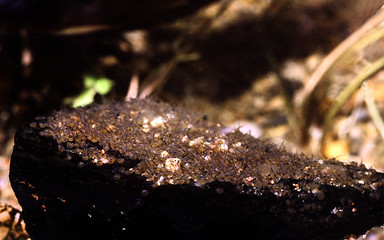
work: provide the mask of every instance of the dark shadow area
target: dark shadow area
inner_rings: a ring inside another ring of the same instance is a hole
[[[0,22],[4,22],[8,25],[15,27],[24,28],[37,32],[43,33],[48,31],[53,32],[57,32],[69,27],[80,26],[100,26],[103,30],[105,25],[113,29],[132,29],[153,27],[155,25],[163,24],[175,19],[190,14],[198,9],[216,0],[155,0],[147,1],[125,0],[87,0],[83,1],[69,0],[21,0],[17,1],[9,0],[4,0],[0,2]]]
[[[279,64],[290,58],[303,58],[314,53],[327,53],[342,40],[351,33],[350,19],[342,13],[348,4],[342,1],[334,2],[326,2],[326,4],[309,6],[302,4],[290,4],[290,1],[274,1],[262,16],[247,14],[239,16],[237,20],[220,29],[212,31],[197,43],[194,50],[200,53],[201,57],[198,61],[180,64],[164,89],[168,93],[181,97],[191,93],[204,96],[216,101],[222,101],[228,98],[236,96],[248,89],[253,81],[262,75],[272,71],[270,57]],[[154,45],[158,38],[154,37]],[[351,11],[349,17],[354,15]]]
[[[94,73],[108,77],[114,81],[114,88],[106,98],[115,101],[124,99],[133,72],[138,72],[142,81],[154,69],[175,56],[173,45],[177,39],[186,34],[191,28],[180,28],[176,24],[162,25],[167,20],[181,17],[203,5],[201,0],[188,7],[173,5],[174,9],[161,6],[155,13],[163,12],[168,14],[150,14],[152,10],[144,11],[149,5],[140,6],[135,15],[145,12],[139,24],[132,20],[135,27],[150,26],[146,33],[148,45],[145,51],[138,54],[131,51],[131,43],[124,37],[125,31],[109,30],[80,35],[57,36],[37,31],[21,31],[17,28],[29,15],[21,15],[31,10],[18,9],[18,5],[12,5],[13,12],[17,10],[21,17],[12,23],[3,22],[11,15],[3,15],[0,27],[0,91],[1,95],[0,112],[0,146],[4,145],[22,121],[27,121],[39,115],[46,115],[53,110],[62,108],[64,98],[78,94],[83,90],[83,75]],[[218,28],[211,29],[201,36],[191,36],[191,53],[198,53],[200,57],[197,61],[180,62],[160,94],[162,98],[174,101],[180,101],[186,96],[204,97],[212,101],[220,102],[240,94],[248,89],[251,83],[264,74],[271,71],[270,59],[274,59],[278,65],[290,58],[301,58],[317,52],[327,52],[343,39],[370,15],[360,18],[351,24],[355,5],[348,1],[322,1],[304,4],[299,1],[272,1],[268,8],[259,16],[246,12],[242,13],[233,20]],[[121,23],[132,21],[123,17],[122,10],[111,16],[99,16],[109,24],[114,24],[121,15]],[[31,65],[22,65],[21,60],[26,49],[32,53]],[[104,64],[102,58],[111,57],[116,61],[112,64]],[[63,14],[72,13],[73,7],[63,7]],[[38,24],[42,16],[38,16],[38,11],[32,13]],[[106,8],[106,14],[111,14],[112,5]],[[75,11],[70,19],[76,19],[79,13]],[[97,7],[103,6],[99,1],[95,1]],[[194,16],[198,20],[190,21],[195,23],[202,20]],[[81,21],[77,24],[86,24],[91,23]],[[12,2],[4,1],[1,4],[9,4]],[[93,20],[91,14],[87,21]],[[40,26],[36,23],[32,29]],[[123,25],[131,29],[132,25]],[[160,4],[158,0],[151,3]],[[62,26],[59,22],[56,28]]]

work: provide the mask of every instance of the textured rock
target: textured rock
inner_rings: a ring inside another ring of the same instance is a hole
[[[224,127],[206,120],[204,116],[164,103],[147,100],[134,100],[124,103],[108,104],[57,112],[49,117],[38,118],[18,131],[11,163],[10,176],[12,186],[21,204],[28,231],[33,239],[148,239],[156,237],[165,237],[173,239],[192,239],[256,237],[262,239],[339,239],[348,234],[361,234],[373,226],[383,224],[383,201],[384,175],[362,165],[352,164],[348,165],[334,160],[327,160],[290,153],[279,147],[262,140],[255,139],[236,130],[228,133]]]
[[[383,240],[384,238],[384,226],[380,226],[378,227],[374,227],[369,230],[364,234],[356,238],[355,236],[349,236],[348,240]]]

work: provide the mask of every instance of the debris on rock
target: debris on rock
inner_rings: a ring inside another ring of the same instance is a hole
[[[202,115],[158,101],[139,99],[133,99],[127,102],[105,104],[56,112],[48,117],[41,117],[21,128],[16,135],[14,150],[11,161],[10,178],[13,188],[23,210],[28,232],[33,239],[90,239],[95,237],[109,239],[147,239],[162,237],[173,239],[241,238],[247,236],[263,239],[339,239],[348,234],[362,234],[374,225],[383,225],[384,174],[356,163],[346,164],[332,159],[328,160],[287,152],[283,148],[235,130],[229,132],[221,125],[208,120]]]

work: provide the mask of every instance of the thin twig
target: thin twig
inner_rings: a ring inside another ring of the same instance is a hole
[[[147,79],[151,79],[151,80],[147,86],[141,91],[140,90],[139,98],[146,98],[155,92],[158,91],[165,85],[166,81],[177,65],[178,61],[176,56],[173,58],[165,64],[162,65],[153,71],[147,78]]]
[[[353,52],[358,50],[376,41],[384,36],[384,28],[380,25],[384,20],[384,12],[383,7],[377,14],[373,16],[362,26],[340,44],[329,54],[325,57],[321,63],[311,76],[305,86],[300,98],[301,114],[303,116],[300,120],[301,130],[301,141],[306,142],[308,135],[308,129],[311,119],[304,118],[312,111],[313,105],[313,101],[316,87],[317,87],[322,79],[331,71],[332,67],[336,65],[336,63]]]
[[[380,24],[384,21],[384,11],[382,8],[377,14],[373,16],[363,25],[351,35],[341,43],[329,54],[324,58],[322,62],[314,72],[309,79],[303,91],[303,96],[304,102],[307,101],[313,91],[321,80],[332,68],[335,64],[352,46],[356,44],[357,41],[361,40],[364,35],[366,34],[376,26]],[[371,39],[370,43],[372,43],[383,36],[376,36],[376,39]]]
[[[384,65],[384,56],[373,63],[374,64],[370,64],[362,69],[358,74],[348,85],[342,92],[340,92],[333,102],[326,115],[322,130],[322,137],[321,144],[323,150],[324,146],[326,135],[330,128],[333,120],[341,108],[350,97],[361,85],[364,81],[379,71]]]
[[[135,72],[132,76],[130,84],[125,100],[128,101],[133,98],[136,98],[138,96],[139,82],[139,78],[137,73]]]
[[[271,51],[267,51],[266,58],[276,76],[281,94],[284,99],[284,103],[285,107],[284,107],[289,127],[290,125],[291,132],[293,136],[293,139],[298,139],[299,131],[299,127],[298,120],[294,111],[294,107],[292,97],[289,92],[287,88],[287,79],[281,74],[280,67],[275,58],[271,53]]]

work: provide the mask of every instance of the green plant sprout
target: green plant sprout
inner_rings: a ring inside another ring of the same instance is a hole
[[[83,80],[84,84],[84,89],[79,95],[72,97],[66,98],[64,99],[64,103],[70,105],[74,108],[91,104],[94,100],[95,95],[97,94],[104,95],[108,93],[111,89],[113,85],[113,83],[110,79],[102,77],[97,77],[89,75],[85,75]]]

